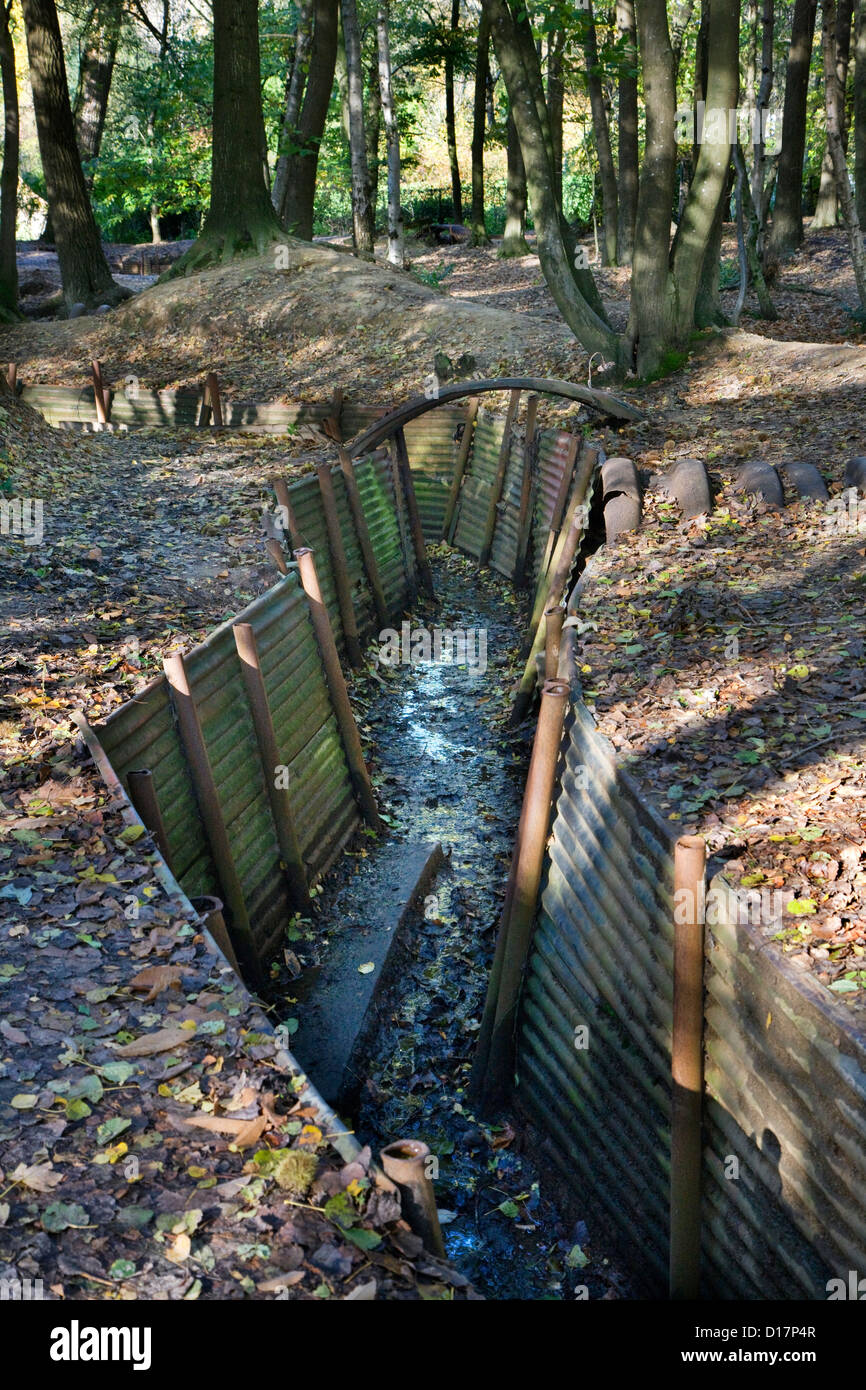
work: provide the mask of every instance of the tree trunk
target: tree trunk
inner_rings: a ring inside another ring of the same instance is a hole
[[[557,29],[548,39],[547,68],[547,107],[553,147],[554,192],[559,206],[563,207],[563,140],[564,88],[563,64],[566,35],[565,29]]]
[[[0,76],[4,113],[4,136],[0,182],[0,322],[8,322],[17,318],[18,281],[16,251],[17,194],[19,161],[19,111],[14,47],[9,24],[12,0],[7,4],[0,0]]]
[[[633,256],[637,210],[639,175],[638,116],[638,56],[634,0],[617,0],[617,26],[623,50],[620,61],[619,86],[619,152],[618,197],[617,260],[620,265],[631,266]]]
[[[334,79],[339,31],[338,16],[338,0],[313,0],[313,33],[303,100],[292,151],[287,157],[284,188],[277,210],[282,225],[293,235],[309,241],[313,236],[314,205],[318,160]]]
[[[313,27],[314,9],[313,0],[304,0],[299,13],[292,67],[287,79],[284,110],[282,118],[272,193],[272,202],[277,214],[281,215],[286,197],[291,164],[291,156],[298,139],[298,126],[303,95],[308,76],[313,39]]]
[[[636,11],[639,46],[642,67],[646,126],[644,157],[640,180],[636,239],[632,269],[632,291],[627,340],[629,361],[642,376],[657,371],[668,345],[666,313],[669,275],[670,226],[677,164],[675,59],[669,35],[665,0],[639,0]]]
[[[379,177],[379,148],[382,125],[382,109],[379,70],[378,42],[375,42],[368,68],[367,89],[367,97],[364,120],[366,153],[368,173],[368,198],[373,226],[374,236],[378,197]]]
[[[715,237],[720,235],[724,211],[723,200],[728,190],[732,147],[728,115],[737,105],[739,83],[739,0],[709,0],[709,63],[707,79],[707,110],[699,156],[672,259],[672,281],[670,299],[670,332],[674,342],[683,344],[696,325],[703,326],[714,311],[713,299],[717,305],[719,255],[716,249]],[[697,300],[705,268],[713,278],[715,292],[700,314],[696,315]]]
[[[527,195],[526,173],[518,135],[513,116],[509,110],[506,127],[507,141],[507,171],[504,233],[499,253],[501,257],[525,256],[531,253],[525,238]]]
[[[846,94],[849,59],[850,55],[853,0],[838,0],[835,32],[836,46],[836,79],[839,94],[838,101],[843,149],[847,152]],[[820,186],[816,207],[811,224],[811,231],[836,227],[838,204],[832,156],[828,144],[823,159]]]
[[[674,60],[674,79],[676,83],[679,72],[685,35],[693,14],[695,0],[676,0],[670,34],[672,52]]]
[[[463,223],[462,192],[456,140],[456,126],[454,80],[454,53],[459,30],[460,8],[460,0],[452,0],[449,43],[446,49],[444,68],[446,107],[446,133],[451,181],[454,222]]]
[[[92,166],[86,170],[85,179],[88,190],[92,188],[94,173],[93,163],[99,156],[124,11],[118,0],[98,0],[91,12],[86,31],[86,37],[80,60],[78,82],[73,110],[77,145],[83,164]]]
[[[541,84],[540,67],[534,44],[519,33],[519,20],[515,19],[505,0],[482,0],[489,15],[495,51],[505,83],[521,149],[537,238],[538,253],[543,274],[561,314],[580,342],[590,352],[602,352],[610,359],[617,360],[618,339],[606,319],[591,273],[583,263],[576,267],[560,208],[555,198],[549,132],[544,129],[536,93]]]
[[[369,173],[367,164],[363,101],[363,85],[360,31],[355,0],[340,0],[346,60],[350,132],[350,149],[354,244],[356,254],[363,259],[372,259],[374,254],[374,228],[372,212],[369,201]]]
[[[741,255],[744,256],[749,276],[759,302],[760,317],[766,320],[776,320],[778,315],[766,285],[758,249],[759,238],[762,227],[759,212],[752,201],[745,156],[739,143],[732,152],[737,172],[739,190],[738,207],[738,231],[741,241]],[[745,297],[745,284],[743,290],[743,301]],[[747,221],[748,229],[744,225]]]
[[[214,46],[212,162],[210,206],[197,244],[171,268],[173,273],[187,273],[215,259],[230,260],[239,252],[255,251],[262,253],[269,242],[279,238],[280,227],[271,202],[261,90],[257,0],[213,0]]]
[[[860,303],[860,313],[866,313],[866,257],[860,225],[848,175],[847,163],[842,140],[842,116],[838,76],[838,56],[836,38],[836,0],[823,0],[823,56],[827,134],[827,141],[834,169],[839,205],[847,233]]]
[[[764,124],[772,93],[774,76],[773,57],[774,25],[775,20],[773,0],[763,0],[761,16],[762,33],[761,56],[761,76],[755,100],[754,129],[752,133],[753,163],[751,186],[751,198],[755,209],[759,210],[763,205],[763,197],[766,174],[766,146]]]
[[[377,35],[379,62],[379,80],[382,112],[384,124],[387,156],[388,211],[388,259],[390,263],[402,268],[405,263],[403,224],[400,196],[401,191],[400,142],[393,93],[389,31],[389,0],[379,0],[377,15]]]
[[[113,282],[89,200],[76,141],[59,25],[54,0],[22,0],[38,139],[66,306],[81,302],[87,307],[116,303],[130,293]]]
[[[772,225],[768,247],[768,265],[776,266],[780,260],[793,254],[803,240],[802,211],[803,164],[805,151],[808,81],[817,9],[817,0],[795,0],[788,60],[782,128],[782,139]]]
[[[861,227],[866,226],[866,2],[859,0],[856,22],[854,86],[854,144],[856,207]]]
[[[17,195],[19,160],[19,112],[15,56],[9,23],[12,1],[7,4],[0,0],[0,76],[4,113],[4,136],[0,182],[0,322],[7,322],[17,318],[18,281],[16,251]]]
[[[471,151],[472,179],[471,238],[473,246],[485,246],[491,244],[486,227],[484,195],[484,151],[486,124],[486,104],[487,88],[490,72],[489,55],[490,33],[487,13],[482,9],[478,26],[473,111],[473,127]]]
[[[617,177],[611,147],[608,113],[599,63],[596,30],[591,0],[588,0],[584,46],[587,72],[587,83],[601,180],[603,208],[602,265],[616,264],[617,251],[618,203]]]

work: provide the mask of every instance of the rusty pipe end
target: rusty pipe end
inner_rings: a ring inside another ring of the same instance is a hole
[[[545,680],[542,689],[542,694],[550,696],[559,699],[563,699],[567,698],[570,692],[570,685],[568,681],[560,678],[551,678]]]

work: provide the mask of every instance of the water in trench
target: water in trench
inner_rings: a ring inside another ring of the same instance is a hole
[[[504,728],[526,620],[525,605],[510,586],[450,551],[433,559],[437,603],[417,605],[399,655],[415,650],[417,659],[390,666],[378,664],[354,683],[353,702],[372,763],[379,801],[394,838],[440,842],[447,858],[405,937],[398,970],[379,1007],[376,1030],[367,1045],[354,1120],[358,1136],[376,1149],[398,1137],[423,1137],[439,1160],[436,1191],[449,1258],[484,1294],[496,1298],[572,1298],[583,1285],[591,1298],[628,1296],[628,1279],[594,1234],[592,1220],[565,1220],[530,1157],[519,1151],[520,1137],[504,1115],[496,1124],[476,1120],[465,1092],[484,1000],[533,731],[532,721],[516,734]],[[346,930],[376,916],[377,881],[385,855],[374,839],[368,838],[329,875],[312,923],[296,921],[290,931],[289,961],[304,972],[295,983],[283,974],[277,984],[284,1018],[297,1015],[330,931]],[[468,636],[449,662],[447,637],[440,660],[427,660],[422,631],[434,636],[437,628]]]

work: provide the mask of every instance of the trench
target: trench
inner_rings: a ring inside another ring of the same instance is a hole
[[[628,1295],[629,1281],[594,1233],[592,1219],[566,1217],[546,1188],[529,1151],[519,1152],[519,1132],[504,1114],[493,1124],[477,1120],[466,1094],[522,795],[533,730],[508,730],[504,723],[526,621],[526,600],[507,583],[454,552],[437,551],[432,560],[437,600],[417,603],[406,635],[445,629],[476,634],[467,646],[468,661],[426,658],[370,668],[351,692],[390,834],[349,849],[328,876],[312,917],[293,921],[287,955],[296,977],[284,962],[269,994],[276,1016],[296,1031],[292,1042],[304,1058],[305,1014],[328,952],[328,936],[358,935],[357,961],[364,963],[364,929],[374,925],[390,868],[389,841],[441,842],[446,861],[391,949],[396,961],[375,1004],[375,1020],[357,1064],[350,1119],[360,1141],[377,1150],[397,1137],[416,1137],[428,1143],[439,1164],[435,1187],[448,1257],[488,1298],[571,1298],[581,1284],[592,1298]]]

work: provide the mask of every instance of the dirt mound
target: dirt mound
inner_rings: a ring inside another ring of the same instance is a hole
[[[519,372],[584,380],[586,355],[563,324],[454,298],[388,266],[365,263],[334,249],[299,242],[275,248],[269,255],[156,285],[110,314],[71,321],[22,324],[11,329],[2,338],[5,358],[17,360],[23,381],[71,384],[83,378],[93,357],[103,362],[109,380],[134,373],[144,385],[158,387],[198,384],[205,370],[216,370],[225,389],[246,399],[323,398],[339,385],[351,386],[354,395],[381,402],[421,390],[438,351],[455,360],[465,354],[474,359],[478,376]]]

